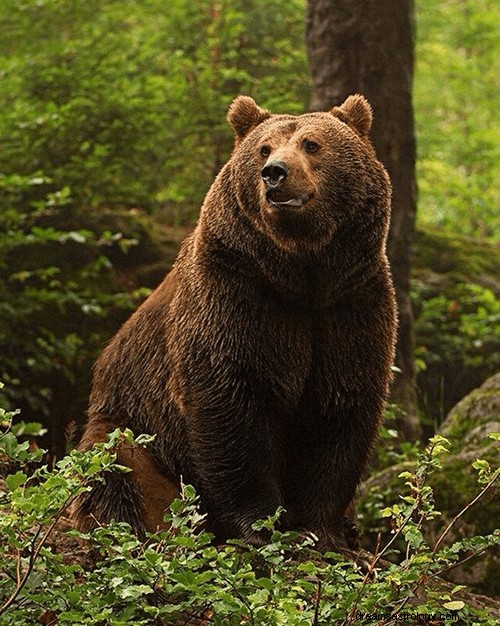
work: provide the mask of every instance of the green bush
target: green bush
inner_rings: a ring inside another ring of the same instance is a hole
[[[0,177],[0,346],[0,376],[8,385],[4,400],[8,399],[10,407],[21,406],[49,427],[50,451],[59,455],[64,451],[64,428],[72,420],[83,417],[92,362],[110,334],[146,293],[142,290],[126,292],[110,261],[117,247],[125,253],[137,241],[105,229],[84,229],[75,225],[81,221],[76,216],[69,190],[65,188],[57,192],[49,192],[50,181],[42,176],[25,177],[12,175]]]
[[[50,618],[56,624],[118,626],[131,625],[171,625],[206,622],[217,625],[295,626],[360,624],[376,613],[383,616],[384,624],[395,624],[402,613],[426,615],[438,613],[459,624],[492,626],[498,622],[484,610],[473,608],[462,598],[463,586],[445,587],[439,583],[439,575],[463,559],[479,553],[500,542],[499,533],[484,537],[466,538],[452,545],[444,545],[450,526],[444,529],[433,546],[426,545],[422,530],[427,521],[438,516],[427,481],[428,474],[439,469],[439,457],[445,452],[446,440],[437,436],[420,456],[415,472],[405,472],[401,477],[407,488],[398,503],[379,512],[393,521],[394,538],[370,557],[362,567],[336,553],[322,555],[314,551],[312,538],[277,531],[275,525],[280,513],[255,525],[271,530],[271,542],[257,549],[235,540],[215,547],[212,536],[205,531],[194,488],[186,486],[167,514],[171,528],[140,541],[125,524],[111,524],[84,535],[69,533],[86,541],[95,558],[91,567],[66,559],[49,545],[49,539],[74,498],[109,471],[127,471],[114,464],[113,448],[120,439],[133,443],[131,431],[117,431],[104,443],[85,453],[74,451],[50,471],[43,465],[30,473],[25,470],[26,462],[35,462],[40,457],[18,442],[12,430],[12,414],[2,412],[3,430],[0,440],[0,457],[10,464],[0,502],[3,514],[0,520],[0,625],[28,626]],[[498,480],[498,472],[483,462],[474,465],[479,469],[481,496]],[[392,550],[397,539],[403,538],[405,546],[398,565],[383,563],[382,558]],[[135,445],[145,445],[151,438],[138,438]]]
[[[417,31],[414,99],[418,149],[417,170],[419,193],[418,218],[422,224],[444,227],[454,233],[489,238],[498,242],[500,230],[497,177],[499,132],[498,116],[499,94],[497,87],[499,48],[497,27],[500,17],[499,4],[493,0],[468,0],[464,2],[443,2],[439,0],[419,0],[416,4]]]
[[[412,296],[416,319],[416,354],[419,386],[422,392],[421,403],[425,412],[440,423],[451,408],[472,389],[477,387],[491,375],[500,369],[500,302],[491,289],[475,284],[452,282],[443,288],[416,279],[413,283]]]
[[[29,176],[38,171],[50,178],[56,190],[68,187],[77,207],[140,207],[150,210],[169,204],[172,216],[177,206],[197,208],[214,176],[230,154],[233,138],[225,117],[230,101],[240,93],[255,94],[264,106],[278,106],[301,112],[307,106],[308,86],[305,47],[298,44],[304,37],[304,4],[302,0],[269,0],[263,12],[260,2],[245,0],[214,3],[208,0],[170,0],[168,6],[161,0],[109,0],[104,3],[99,0],[27,0],[0,4],[0,20],[4,26],[0,50],[3,89],[0,93],[0,172]]]

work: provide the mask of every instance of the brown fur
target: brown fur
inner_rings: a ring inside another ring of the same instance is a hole
[[[83,449],[104,438],[104,432],[118,426],[157,435],[147,451],[120,451],[120,460],[135,470],[109,482],[80,501],[75,513],[77,523],[84,527],[90,513],[101,523],[113,517],[129,521],[138,532],[157,527],[182,478],[197,488],[210,525],[219,538],[238,537],[257,543],[266,539],[250,528],[255,520],[273,513],[280,504],[287,510],[281,524],[317,534],[320,547],[331,548],[344,534],[344,519],[375,440],[391,374],[396,321],[394,295],[385,251],[390,209],[390,182],[368,139],[372,111],[363,96],[353,96],[331,111],[297,116],[273,115],[257,106],[251,98],[240,96],[232,104],[227,117],[235,132],[235,150],[208,192],[196,230],[184,243],[171,273],[114,337],[96,363]]]

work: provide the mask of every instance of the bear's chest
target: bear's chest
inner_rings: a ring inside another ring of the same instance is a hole
[[[333,406],[340,406],[354,397],[366,386],[370,386],[370,375],[376,376],[376,368],[371,357],[372,339],[366,331],[366,319],[370,317],[369,311],[350,310],[330,308],[317,311],[297,311],[292,308],[267,310],[266,320],[262,325],[258,343],[258,362],[260,366],[256,374],[262,385],[271,389],[292,414],[309,414],[321,419],[331,412]]]
[[[193,389],[193,381],[200,379],[211,388],[211,396],[218,397],[220,388],[225,391],[245,389],[258,402],[263,398],[274,406],[278,413],[295,414],[298,409],[306,404],[322,414],[335,397],[356,385],[357,372],[360,357],[356,335],[360,331],[359,324],[361,312],[352,311],[351,307],[317,309],[313,306],[298,306],[264,290],[258,281],[230,280],[226,275],[224,281],[206,280],[199,284],[193,282],[174,301],[172,306],[169,343],[175,346],[172,356],[174,369],[183,373],[177,378],[190,381],[189,388]]]

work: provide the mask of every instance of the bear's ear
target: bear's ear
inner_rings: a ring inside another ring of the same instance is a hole
[[[372,110],[370,105],[366,99],[361,95],[357,94],[349,96],[341,106],[331,109],[331,114],[350,126],[355,132],[363,138],[367,138],[372,124]]]
[[[265,120],[271,117],[271,113],[268,111],[259,107],[251,97],[245,96],[239,96],[231,103],[228,113],[227,118],[236,135],[236,142],[240,141],[255,127]]]

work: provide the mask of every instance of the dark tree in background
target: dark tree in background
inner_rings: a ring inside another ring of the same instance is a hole
[[[407,414],[399,424],[402,437],[413,440],[419,435],[414,359],[413,317],[409,294],[411,244],[414,228],[416,205],[415,162],[415,140],[412,101],[412,91],[414,40],[414,2],[410,0],[308,0],[306,31],[307,50],[313,85],[311,110],[326,110],[341,103],[351,93],[360,93],[366,96],[374,110],[374,123],[371,135],[379,158],[387,168],[393,184],[392,217],[388,248],[397,293],[400,321],[396,363],[401,372],[396,375],[392,393],[392,400],[403,407]]]

